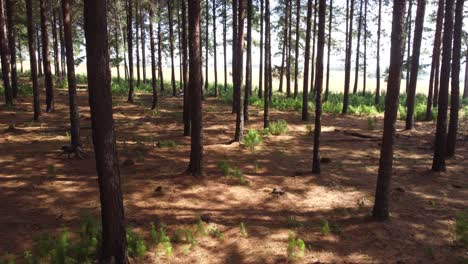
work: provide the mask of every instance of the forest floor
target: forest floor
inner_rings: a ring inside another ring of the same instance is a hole
[[[321,154],[331,162],[322,164],[322,175],[311,174],[313,138],[308,132],[307,123],[300,121],[300,112],[271,111],[271,120],[285,119],[288,123],[288,131],[285,135],[265,137],[254,153],[238,144],[228,144],[234,135],[235,115],[231,113],[231,107],[213,98],[204,101],[204,161],[207,177],[200,179],[182,175],[188,164],[190,138],[182,136],[182,98],[162,97],[158,112],[149,111],[150,95],[138,95],[137,104],[127,104],[124,97],[114,97],[114,111],[127,225],[147,236],[150,223],[166,223],[170,234],[176,229],[193,226],[201,215],[224,234],[224,239],[208,236],[198,237],[198,246],[188,251],[183,243],[175,244],[173,256],[148,252],[139,263],[287,263],[288,237],[292,231],[307,244],[307,251],[301,263],[467,263],[467,250],[454,243],[454,218],[457,213],[468,208],[468,146],[465,127],[464,141],[459,141],[456,157],[447,161],[447,173],[434,173],[430,171],[435,126],[434,122],[416,123],[416,130],[404,131],[402,122],[398,121],[391,195],[391,220],[383,223],[375,222],[370,219],[376,182],[383,120],[380,115],[374,130],[369,129],[367,117],[332,115],[324,115]],[[79,230],[80,214],[85,209],[99,216],[99,194],[91,138],[89,107],[86,90],[82,88],[78,90],[81,115],[82,137],[88,158],[81,160],[59,156],[61,146],[68,143],[69,121],[66,90],[57,90],[56,112],[43,114],[41,121],[33,124],[31,98],[20,99],[14,109],[0,108],[0,254],[16,254],[19,264],[24,251],[31,249],[33,239],[43,233],[57,234],[66,229],[75,232]],[[241,185],[231,178],[224,176],[217,165],[224,160],[242,171],[250,184]],[[262,129],[263,111],[252,106],[246,128]],[[324,220],[328,221],[332,231],[327,234],[323,229]],[[277,196],[271,194],[275,188],[284,190],[286,194]],[[249,236],[243,235],[239,227],[243,221]],[[163,147],[173,140],[176,146]]]

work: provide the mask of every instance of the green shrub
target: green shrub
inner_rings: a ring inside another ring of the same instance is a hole
[[[159,140],[158,146],[161,148],[172,148],[177,147],[177,143],[173,140],[161,140],[160,142]]]
[[[329,223],[326,219],[322,219],[320,222],[320,226],[322,234],[324,235],[328,235],[330,232],[331,231]]]
[[[218,167],[221,171],[223,175],[229,177],[229,178],[234,180],[241,185],[248,185],[250,184],[243,174],[243,172],[238,168],[234,166],[230,165],[228,160],[224,160],[218,163]]]
[[[288,260],[292,261],[296,261],[301,259],[304,257],[306,249],[306,245],[302,239],[297,238],[295,234],[290,234],[288,238],[288,242],[287,251]]]
[[[253,154],[254,150],[255,152],[255,147],[262,143],[262,138],[259,132],[255,129],[249,129],[245,136],[244,137],[243,141],[246,147],[247,146]]]
[[[141,260],[141,259],[144,255],[146,253],[147,249],[144,239],[139,235],[135,233],[132,229],[128,228],[127,227],[126,236],[127,234],[128,254],[129,256],[134,257]]]
[[[468,211],[465,211],[461,212],[456,215],[455,230],[456,240],[465,246],[468,247]]]
[[[279,135],[286,134],[288,130],[288,125],[286,121],[284,120],[280,120],[272,122],[271,122],[269,127],[264,129],[263,132],[265,134]]]
[[[224,240],[225,236],[224,238],[224,233],[219,230],[219,229],[216,226],[212,227],[209,231],[209,235],[215,238],[222,240]]]

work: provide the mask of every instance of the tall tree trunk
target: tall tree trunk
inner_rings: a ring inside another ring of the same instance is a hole
[[[324,101],[326,101],[328,100],[329,92],[329,88],[330,68],[330,62],[331,48],[331,44],[332,38],[331,40],[332,32],[333,10],[333,0],[330,0],[329,10],[330,10],[329,16],[328,33],[328,40],[327,45],[328,43],[327,54],[327,61],[326,84]]]
[[[172,94],[174,96],[176,96],[176,90],[174,60],[174,42],[173,23],[173,15],[172,0],[168,0],[168,10],[169,18],[168,16],[169,22],[169,31],[170,35],[169,36],[170,46],[171,66],[171,74]]]
[[[236,81],[234,85],[238,90],[237,96],[235,99],[237,100],[236,117],[236,127],[235,131],[234,142],[238,142],[242,141],[243,137],[244,120],[244,116],[242,87],[242,83],[243,73],[242,75],[243,67],[243,60],[244,38],[244,13],[245,7],[244,0],[238,0],[238,22],[237,31],[238,35],[237,39],[236,48],[237,61],[236,66],[237,66],[236,73]]]
[[[187,48],[187,18],[186,14],[187,10],[186,0],[181,0],[182,16],[182,54],[183,72],[184,94],[183,118],[184,120],[184,136],[190,136],[190,110],[189,91],[188,78],[187,80],[188,74],[188,67],[187,63],[188,59]]]
[[[180,0],[177,5],[177,20],[178,28],[177,26],[178,35],[178,39],[179,59],[179,82],[183,92],[185,91],[184,88],[185,87],[183,75],[182,56],[182,31],[181,26],[182,28],[181,22],[182,24],[181,17],[181,3],[182,1]]]
[[[22,40],[21,38],[17,38],[18,44],[17,42],[19,56],[18,56],[20,60],[20,72],[22,73],[24,72],[23,63],[24,62],[22,50]]]
[[[463,16],[464,0],[456,0],[455,15],[453,42],[452,72],[451,79],[451,84],[450,117],[447,139],[446,151],[447,157],[453,157],[455,154],[457,136],[459,115],[460,101],[459,103],[460,97],[460,71],[461,49],[461,42],[463,31],[462,32],[463,22]]]
[[[352,40],[353,22],[354,10],[355,0],[351,0],[350,3],[349,18],[347,32],[347,42],[345,68],[345,79],[343,103],[342,114],[347,114],[349,105],[349,99],[350,81],[351,67],[352,45]]]
[[[381,30],[382,10],[382,0],[378,0],[378,20],[377,39],[377,43],[376,48],[377,46],[376,61],[376,84],[375,99],[375,103],[377,106],[380,102],[380,92],[381,94],[380,83],[381,76],[380,69],[380,53],[381,49],[380,45],[381,41]]]
[[[41,55],[42,47],[40,37],[40,25],[37,25],[36,23],[36,43],[37,49],[38,59],[37,63],[39,72],[39,76],[43,76],[42,63],[42,53]]]
[[[63,27],[63,18],[61,12],[59,12],[59,33],[60,45],[60,49],[61,75],[62,79],[64,79],[66,74],[66,56],[65,45]]]
[[[200,51],[199,46],[202,44],[199,42],[201,15],[201,5],[200,0],[188,0],[188,24],[191,25],[188,30],[189,38],[189,87],[190,101],[191,129],[191,142],[190,163],[186,172],[194,176],[203,176],[203,142],[202,119],[202,110],[201,93],[202,89],[201,82],[201,66]]]
[[[319,153],[320,145],[321,124],[322,104],[322,100],[323,78],[323,65],[324,53],[325,39],[326,7],[326,0],[319,0],[319,11],[318,36],[317,51],[316,74],[315,82],[316,98],[315,117],[314,140],[313,156],[312,173],[321,173],[320,164],[320,151]]]
[[[11,77],[12,97],[17,99],[18,87],[17,69],[16,46],[16,35],[14,25],[14,20],[13,20],[15,12],[15,2],[12,0],[7,0],[6,3],[7,22],[8,28],[8,43],[10,54]]]
[[[71,145],[72,149],[79,158],[81,155],[81,151],[80,129],[79,112],[77,100],[75,69],[73,47],[72,28],[72,24],[70,10],[70,0],[62,0],[63,23],[64,29],[64,36],[66,48],[67,63],[68,83],[69,103],[70,123],[71,141]]]
[[[46,94],[46,112],[54,112],[54,95],[53,82],[50,63],[49,52],[49,40],[47,28],[47,17],[46,0],[40,0],[41,29],[42,44],[43,52],[43,64],[45,80]]]
[[[380,154],[380,157],[374,207],[372,213],[374,218],[381,221],[388,219],[389,215],[389,201],[391,178],[393,171],[393,147],[395,132],[395,127],[399,101],[399,96],[401,81],[401,76],[402,60],[404,52],[402,45],[403,39],[404,17],[406,0],[395,0],[393,3],[393,14],[391,40],[391,51],[387,92],[385,100],[384,128]]]
[[[252,89],[252,8],[253,8],[252,4],[252,0],[247,0],[247,44],[246,57],[247,55],[246,62],[246,79],[245,84],[244,103],[244,107],[243,112],[244,121],[248,121],[249,119],[248,107],[249,103],[249,97],[251,93]]]
[[[364,53],[363,64],[364,62],[363,69],[363,96],[365,96],[367,83],[367,33],[368,31],[367,26],[367,22],[368,4],[368,0],[364,0],[365,2],[364,21]]]
[[[410,64],[411,54],[411,42],[412,22],[412,8],[413,0],[409,0],[409,4],[406,24],[407,29],[406,38],[405,36],[406,41],[403,42],[405,46],[407,42],[407,47],[406,74],[405,76],[406,80],[406,88],[405,92],[408,93],[409,87]]]
[[[464,86],[463,99],[468,98],[468,44],[467,46],[467,50],[465,51],[466,55],[465,62],[465,77]]]
[[[240,0],[232,0],[232,72],[233,88],[232,113],[236,113],[237,105],[237,100],[234,99],[237,97],[237,88],[235,84],[237,69],[236,63],[237,63],[236,45],[237,41],[237,11],[238,1]]]
[[[205,50],[205,78],[206,80],[204,84],[205,84],[205,90],[208,94],[209,84],[208,78],[209,74],[209,71],[208,73],[209,67],[208,68],[209,62],[209,0],[206,0],[205,3]]]
[[[218,95],[218,80],[217,61],[217,43],[216,34],[217,36],[216,29],[216,0],[213,0],[212,7],[213,15],[212,13],[213,21],[213,42],[214,62],[214,96],[217,97]]]
[[[303,91],[302,114],[302,121],[308,121],[309,119],[308,106],[308,90],[309,92],[308,85],[309,69],[310,47],[311,37],[312,15],[312,0],[308,0],[307,15],[306,38],[305,50],[304,63]]]
[[[31,79],[32,83],[33,97],[33,106],[34,112],[33,121],[39,121],[41,113],[40,102],[40,94],[38,82],[37,69],[36,49],[35,40],[35,33],[33,17],[33,7],[32,0],[26,0],[27,23],[28,45],[29,49],[30,65]]]
[[[265,82],[264,93],[263,91],[264,97],[264,128],[268,128],[270,123],[269,110],[269,106],[270,102],[269,98],[271,93],[272,86],[271,88],[271,53],[270,30],[271,26],[270,21],[270,0],[265,0],[265,58],[265,74],[264,78]],[[263,7],[262,10],[263,12]]]
[[[143,83],[146,83],[146,53],[146,47],[145,40],[146,34],[145,36],[144,13],[144,7],[143,9],[140,5],[139,16],[140,33],[141,43],[142,65],[142,75]]]
[[[0,50],[1,56],[2,76],[4,88],[4,94],[6,105],[9,106],[13,105],[13,95],[12,88],[10,82],[10,63],[9,59],[10,53],[8,45],[7,35],[6,28],[6,22],[4,14],[5,13],[4,9],[5,5],[4,0],[0,0],[0,44],[1,48]]]
[[[224,66],[224,90],[226,93],[227,89],[227,44],[227,0],[223,0],[223,46]]]
[[[287,58],[286,71],[286,94],[288,98],[291,97],[291,55],[292,35],[292,0],[288,0],[289,4],[288,15],[289,19],[288,20],[288,46]]]
[[[258,98],[262,98],[263,96],[263,90],[264,70],[264,49],[265,51],[264,42],[264,0],[260,0],[260,49],[260,53],[259,74],[259,79],[258,94]]]
[[[295,41],[295,55],[294,76],[294,92],[293,97],[296,99],[299,91],[299,81],[298,83],[299,69],[298,67],[299,63],[299,42],[300,34],[299,36],[300,30],[300,25],[301,5],[301,0],[296,0],[296,25],[295,30],[296,28]]]
[[[283,88],[284,70],[284,66],[286,58],[286,52],[288,36],[288,12],[286,11],[283,18],[284,22],[283,28],[283,36],[281,64],[279,80],[280,80],[279,86],[279,90],[278,91],[283,94]],[[286,5],[285,10],[289,10],[289,0],[286,0]]]
[[[57,77],[61,76],[59,66],[59,59],[57,31],[57,12],[59,12],[55,9],[53,9],[53,18],[52,29],[53,39],[54,59],[54,75]]]
[[[433,103],[437,102],[436,94],[438,91],[439,69],[440,55],[441,39],[443,22],[444,10],[444,6],[445,0],[439,0],[438,5],[436,23],[436,28],[435,32],[433,48],[432,57],[431,69],[430,73],[429,88],[427,100],[425,120],[432,120],[432,111]]]
[[[119,43],[118,31],[117,26],[114,30],[114,34],[115,46],[114,48],[116,56],[116,61],[117,77],[117,81],[120,82],[121,80],[120,68],[120,64]]]
[[[153,27],[154,19],[154,14],[153,9],[150,5],[149,10],[149,30],[150,40],[151,62],[151,72],[152,94],[152,105],[151,109],[153,110],[157,108],[158,102],[157,83],[156,68],[155,47],[154,31]],[[156,2],[156,5],[160,4]]]
[[[135,40],[136,48],[135,46],[136,58],[136,64],[137,78],[137,82],[136,86],[139,87],[141,82],[140,65],[140,36],[139,32],[140,26],[139,27],[140,22],[138,14],[139,6],[140,6],[139,1],[141,0],[135,0]],[[133,9],[129,11],[133,12]]]
[[[316,0],[314,2],[313,13],[314,11],[313,26],[312,45],[312,49],[311,68],[311,74],[310,91],[315,91],[314,84],[315,84],[314,79],[315,81],[315,55],[316,45],[317,17],[317,11],[318,1]]]
[[[160,86],[161,92],[164,92],[164,78],[162,64],[162,40],[161,21],[161,5],[159,5],[158,8],[158,53],[158,68],[159,72]]]
[[[415,99],[417,82],[419,66],[419,61],[421,44],[424,25],[424,20],[426,4],[426,0],[418,0],[418,4],[416,14],[414,37],[413,46],[413,53],[411,59],[411,70],[409,82],[409,87],[407,97],[407,105],[406,128],[408,130],[413,129],[414,125],[414,115]]]
[[[360,63],[359,65],[360,59],[360,49],[361,35],[362,27],[363,7],[363,1],[366,1],[364,0],[359,0],[360,9],[359,12],[358,25],[357,46],[356,51],[355,70],[355,74],[354,83],[353,94],[356,94],[358,89],[359,73]]]
[[[100,194],[102,225],[102,239],[100,259],[100,263],[128,263],[124,210],[120,179],[120,175],[112,110],[111,79],[108,49],[107,24],[107,0],[84,0],[84,13],[87,62],[88,84],[94,147]]]
[[[133,11],[132,1],[134,0],[126,0],[127,2],[127,41],[128,55],[129,67],[128,65],[129,71],[129,89],[128,100],[126,100],[130,103],[134,103],[134,85],[133,52],[133,32],[132,28],[133,18],[132,19],[133,13],[132,9]]]
[[[446,150],[447,136],[447,120],[448,98],[449,83],[450,79],[451,68],[450,61],[451,63],[452,47],[453,25],[453,10],[454,0],[446,0],[445,11],[443,37],[443,43],[442,58],[440,82],[439,94],[438,111],[436,132],[432,170],[437,172],[441,171],[445,171],[446,167],[445,164]]]

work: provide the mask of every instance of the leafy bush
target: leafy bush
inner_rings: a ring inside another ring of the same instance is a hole
[[[222,172],[223,176],[226,176],[234,180],[241,185],[248,185],[250,184],[243,174],[243,172],[238,168],[234,166],[230,165],[228,160],[224,160],[218,163],[218,167]]]
[[[127,234],[128,254],[129,256],[134,257],[141,260],[141,259],[144,255],[146,253],[147,249],[144,239],[139,235],[135,233],[132,229],[128,228],[127,227],[126,236]]]
[[[244,137],[244,144],[249,148],[252,153],[255,151],[255,147],[262,143],[262,139],[260,133],[255,129],[249,129],[245,136]]]
[[[304,257],[306,249],[306,245],[302,239],[297,238],[295,234],[290,234],[288,238],[288,242],[287,251],[288,260],[292,261],[296,261],[301,259]]]
[[[280,120],[272,122],[271,122],[269,127],[264,129],[263,132],[265,134],[279,135],[286,134],[288,130],[288,125],[286,121],[284,120]]]

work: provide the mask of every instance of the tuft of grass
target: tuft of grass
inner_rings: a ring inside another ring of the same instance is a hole
[[[460,243],[466,247],[468,247],[468,211],[462,211],[457,214],[455,220],[455,233],[456,241]]]
[[[247,238],[248,236],[248,232],[246,228],[246,224],[245,226],[244,222],[241,222],[239,226],[241,236]]]
[[[287,253],[288,260],[293,261],[297,261],[303,258],[305,254],[306,249],[306,245],[302,239],[297,238],[295,234],[291,233],[288,238]]]
[[[244,137],[243,141],[246,147],[248,147],[253,154],[255,151],[255,147],[261,144],[262,142],[262,138],[258,130],[254,129],[249,129],[245,136]]]
[[[303,226],[304,225],[301,221],[297,220],[298,219],[294,216],[288,216],[287,221],[287,226],[290,228],[298,228]]]
[[[129,228],[127,228],[126,235],[127,235],[128,253],[129,256],[134,257],[140,260],[144,255],[147,251],[146,243],[142,237]]]
[[[173,148],[177,147],[177,143],[173,140],[161,140],[160,142],[159,140],[158,146],[161,148]]]
[[[326,219],[322,219],[320,222],[320,228],[323,235],[328,235],[330,233],[331,229],[329,223]]]
[[[262,133],[268,135],[266,134],[279,135],[286,134],[288,130],[288,125],[287,121],[283,120],[279,120],[277,121],[271,122],[269,127],[264,129]]]
[[[218,163],[218,167],[221,171],[223,175],[231,179],[235,180],[238,184],[243,185],[249,185],[250,183],[245,177],[242,171],[238,168],[230,164],[228,160],[224,160]]]

